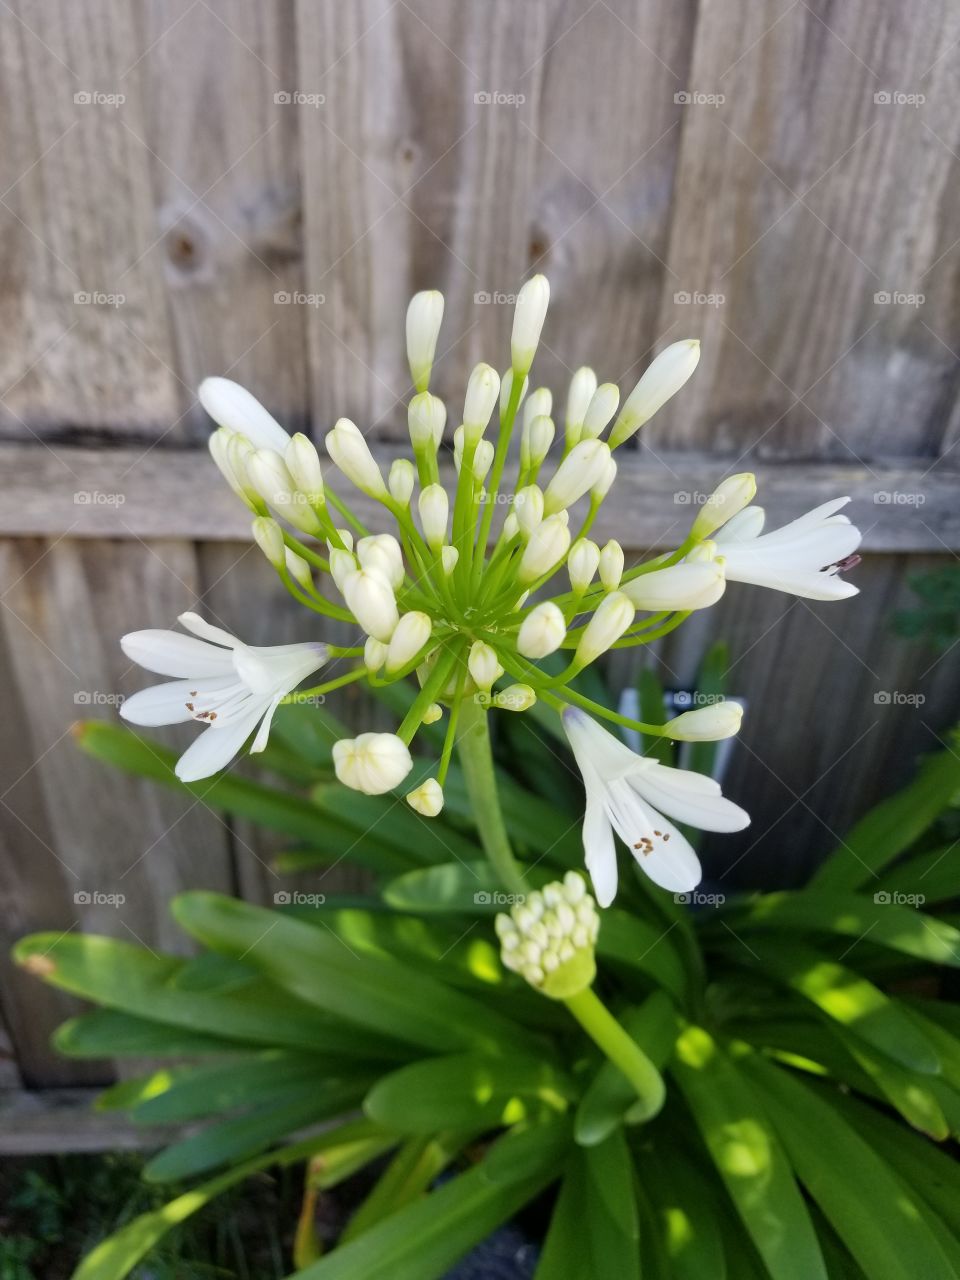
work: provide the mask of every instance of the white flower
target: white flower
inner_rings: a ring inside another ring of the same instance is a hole
[[[517,712],[522,712],[527,710],[537,702],[535,691],[529,685],[517,683],[509,686],[494,695],[493,700],[493,705],[502,710]]]
[[[469,378],[465,398],[463,417],[463,425],[471,435],[479,436],[487,427],[500,393],[500,379],[498,373],[489,365],[480,362],[472,371]]]
[[[175,770],[181,781],[192,782],[212,775],[229,764],[252,732],[257,731],[250,751],[261,752],[267,743],[272,717],[279,702],[303,680],[327,662],[328,646],[317,642],[265,647],[251,647],[192,613],[184,613],[178,620],[194,635],[190,636],[167,630],[146,630],[126,634],[120,642],[125,655],[149,671],[176,678],[172,681],[140,691],[122,703],[121,716],[134,724],[153,727],[196,720],[209,727],[180,757]]]
[[[339,740],[333,745],[333,758],[336,776],[344,785],[369,795],[382,794],[398,786],[411,770],[413,764],[408,748],[398,736],[388,733],[367,732],[355,738]]]
[[[522,902],[496,917],[495,928],[501,944],[501,959],[504,966],[520,974],[534,987],[553,999],[565,999],[590,986],[596,974],[595,949],[600,923],[595,904],[581,875],[569,870],[561,882],[553,882],[527,894]]]
[[[518,529],[527,539],[543,519],[544,507],[543,493],[537,485],[526,485],[516,493],[514,501],[514,513],[516,517]]]
[[[428,392],[424,392],[412,397],[408,407],[408,429],[414,451],[418,453],[425,448],[435,453],[439,446],[446,421],[446,408],[442,400]]]
[[[449,510],[449,499],[445,488],[437,482],[426,486],[420,493],[418,502],[421,526],[428,546],[435,552],[446,538]]]
[[[642,376],[625,402],[609,437],[610,448],[614,449],[628,439],[655,414],[664,403],[679,391],[695,370],[700,357],[700,344],[698,340],[683,340],[672,344],[657,356]]]
[[[624,553],[620,544],[614,540],[610,540],[603,548],[599,557],[599,571],[601,583],[607,591],[614,591],[619,587],[622,577],[624,566]]]
[[[725,700],[682,713],[668,722],[668,736],[676,740],[689,741],[715,741],[730,737],[738,732],[742,723],[743,709],[739,703]]]
[[[599,437],[610,421],[616,411],[619,401],[619,389],[614,383],[606,383],[599,386],[592,397],[583,420],[581,438],[588,439]]]
[[[772,588],[805,598],[819,600],[838,600],[858,594],[858,589],[838,575],[838,565],[854,552],[861,542],[862,533],[843,515],[835,514],[850,500],[846,496],[824,503],[795,520],[767,534],[761,534],[763,514],[759,508],[748,507],[730,521],[714,535],[718,553],[723,559],[726,579]]]
[[[613,831],[618,833],[650,880],[675,894],[689,892],[700,882],[701,868],[693,848],[669,818],[702,830],[727,832],[741,830],[750,823],[747,813],[722,796],[719,784],[705,775],[661,765],[653,759],[636,755],[621,741],[577,708],[567,707],[563,713],[563,725],[583,778],[586,796],[583,838],[586,865],[591,875],[598,902],[605,908],[614,900],[618,879]]]
[[[586,625],[576,651],[575,660],[579,666],[587,666],[610,649],[623,635],[633,622],[636,610],[634,605],[623,592],[614,591],[602,600]]]
[[[605,473],[610,455],[609,446],[598,440],[581,440],[560,463],[545,492],[545,512],[549,515],[570,506],[591,489]]]
[[[499,663],[496,652],[491,646],[482,641],[475,641],[471,647],[468,658],[468,669],[470,676],[480,691],[488,692],[493,684],[504,672],[503,666]]]
[[[362,567],[366,569],[379,568],[395,591],[402,585],[405,575],[403,556],[399,542],[392,534],[385,533],[366,536],[357,541],[356,554]]]
[[[444,574],[448,577],[453,573],[459,559],[459,549],[453,546],[443,546],[440,551],[441,563]]]
[[[571,548],[567,561],[567,568],[572,588],[576,594],[582,594],[591,583],[597,571],[601,553],[596,543],[581,537]]]
[[[413,491],[415,480],[415,470],[411,462],[404,458],[397,458],[391,465],[388,482],[390,494],[400,506],[405,507],[409,504]]]
[[[523,285],[517,297],[511,340],[512,368],[520,375],[525,374],[530,368],[538,345],[549,301],[550,290],[547,280],[543,275],[537,275]]]
[[[597,376],[591,367],[583,366],[576,371],[571,380],[566,404],[565,423],[565,443],[568,450],[578,442],[581,436],[585,416],[597,387]]]
[[[231,380],[220,377],[207,377],[201,384],[198,391],[198,397],[202,406],[218,425],[246,437],[254,447],[272,449],[282,454],[290,440],[289,435],[249,391]]]
[[[719,599],[725,589],[724,562],[719,559],[713,560],[690,560],[647,573],[621,584],[620,589],[628,596],[638,609],[650,611],[680,610],[687,611],[709,607]]]
[[[514,381],[512,368],[504,374],[501,382],[500,395],[500,414],[504,414],[512,396]],[[527,393],[530,378],[523,376],[518,404],[522,404]]]
[[[419,611],[411,611],[402,616],[390,639],[385,660],[388,675],[401,670],[417,656],[430,638],[432,625],[429,615]]]
[[[691,536],[699,538],[708,538],[719,528],[738,514],[752,502],[756,492],[756,477],[751,473],[740,473],[728,477],[717,486],[697,516],[691,529]]]
[[[286,563],[284,539],[281,529],[277,522],[269,517],[256,517],[252,523],[252,531],[254,539],[271,565],[276,569],[282,568]]]
[[[566,628],[563,613],[557,605],[549,600],[536,605],[522,622],[517,639],[517,647],[521,655],[534,660],[543,658],[556,651],[565,640]]]
[[[523,585],[528,585],[549,572],[563,559],[569,548],[571,535],[563,512],[548,517],[534,529],[524,550],[517,571],[517,580]]]
[[[317,505],[324,504],[324,486],[321,465],[315,445],[303,433],[297,433],[291,439],[285,450],[284,457],[288,470],[298,490],[309,498],[311,502]]]
[[[437,290],[417,292],[409,303],[406,318],[406,342],[408,359],[412,380],[418,392],[425,391],[428,385],[444,310],[444,296]]]
[[[355,570],[347,574],[342,583],[341,591],[347,606],[365,632],[384,643],[389,641],[399,621],[399,615],[393,590],[384,573],[377,568]]]
[[[443,791],[437,780],[433,778],[428,778],[419,787],[407,794],[406,799],[408,804],[417,812],[426,817],[435,817],[442,811],[444,800]]]
[[[553,442],[555,431],[554,421],[547,415],[541,414],[532,418],[529,423],[525,423],[522,431],[520,459],[521,469],[532,467],[538,468],[543,462]]]
[[[297,490],[292,477],[282,457],[271,449],[259,449],[246,457],[245,468],[248,476],[255,489],[268,504],[297,528],[313,535],[322,534],[322,525],[305,495]]]
[[[353,422],[341,417],[325,438],[325,445],[330,456],[338,468],[362,491],[374,498],[381,499],[387,496],[387,491],[378,467],[361,432]]]

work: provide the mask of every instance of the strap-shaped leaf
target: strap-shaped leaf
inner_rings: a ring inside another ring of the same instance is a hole
[[[857,823],[841,844],[816,872],[810,883],[819,890],[849,890],[871,885],[875,876],[912,845],[947,807],[960,787],[960,757],[951,750],[944,750],[925,758],[913,782],[878,805]]]
[[[672,1137],[666,1141],[659,1141],[643,1152],[639,1167],[645,1188],[654,1208],[669,1264],[669,1274],[676,1280],[725,1280],[727,1273],[720,1222],[730,1212],[722,1201],[723,1189]],[[730,1280],[739,1280],[739,1275],[733,1275]]]
[[[590,1276],[590,1280],[640,1280],[639,1218],[635,1194],[633,1162],[621,1129],[590,1149],[579,1149],[570,1159],[535,1280],[564,1280]]]
[[[484,1004],[430,976],[412,971],[393,959],[389,961],[351,951],[336,935],[285,915],[214,893],[193,892],[177,896],[172,906],[177,920],[189,933],[214,950],[240,956],[283,989],[341,1019],[397,1039],[441,1052],[467,1048],[491,1049],[530,1042],[528,1033]]]
[[[670,1070],[682,1091],[716,1167],[741,1218],[773,1280],[828,1280],[817,1237],[781,1142],[751,1083],[705,1030],[690,1025],[680,1036]]]
[[[53,1044],[57,1051],[67,1057],[92,1058],[149,1057],[153,1058],[245,1052],[250,1045],[191,1031],[108,1009],[99,1009],[70,1019],[59,1026],[53,1036]]]
[[[788,986],[820,1009],[826,1016],[902,1066],[926,1074],[935,1074],[940,1068],[938,1056],[930,1041],[907,1013],[870,981],[840,963],[825,959],[822,953],[811,947],[753,936],[749,945],[753,957],[763,971]],[[725,948],[739,963],[741,943],[732,941]]]
[[[886,870],[872,885],[873,892],[887,892],[894,901],[899,894],[908,901],[921,894],[924,905],[931,906],[960,897],[960,847],[955,840],[950,843],[908,856]]]
[[[374,1121],[399,1133],[425,1135],[448,1129],[487,1128],[517,1123],[546,1109],[563,1112],[575,1094],[571,1082],[547,1061],[510,1052],[499,1058],[467,1053],[415,1062],[381,1078],[364,1098],[364,1111]]]
[[[211,994],[180,987],[177,982],[189,964],[178,957],[157,955],[131,943],[95,935],[44,933],[23,938],[14,948],[15,962],[54,986],[107,1007],[192,1031],[201,1031],[245,1043],[315,1050],[337,1059],[402,1059],[407,1056],[403,1047],[328,1016],[278,987],[258,978],[242,989]]]
[[[858,939],[868,939],[872,945],[886,947],[938,964],[960,968],[960,931],[911,907],[854,893],[810,890],[764,894],[734,909],[728,917],[738,933],[749,931],[824,931]]]
[[[497,1180],[488,1176],[487,1160],[448,1182],[415,1203],[395,1213],[311,1266],[297,1273],[296,1280],[398,1280],[440,1280],[456,1260],[514,1214],[558,1175],[558,1141],[566,1132],[565,1127],[552,1124],[505,1136],[497,1145],[509,1144]]]
[[[791,1074],[762,1060],[757,1054],[747,1054],[740,1065],[760,1093],[801,1180],[870,1280],[955,1280],[956,1273],[925,1220],[920,1196],[897,1177],[890,1167],[844,1119],[833,1103]]]

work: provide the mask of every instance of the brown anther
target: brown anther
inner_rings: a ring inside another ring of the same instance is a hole
[[[189,712],[194,712],[194,703],[188,701],[185,705]]]
[[[670,838],[670,837],[669,833],[666,833],[663,835],[663,839],[666,843]]]

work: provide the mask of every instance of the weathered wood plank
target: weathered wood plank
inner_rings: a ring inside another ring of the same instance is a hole
[[[184,1129],[139,1127],[119,1114],[93,1111],[96,1090],[79,1088],[50,1088],[34,1091],[0,1089],[0,1154],[7,1156],[33,1156],[65,1153],[90,1153],[122,1150],[151,1151],[184,1133]]]
[[[167,433],[178,412],[177,383],[160,264],[147,252],[156,237],[149,154],[136,137],[144,137],[146,105],[126,71],[144,53],[132,6],[118,8],[107,0],[13,0],[0,19],[0,111],[5,122],[0,168],[0,313],[6,338],[0,351],[0,435],[24,439],[65,431],[151,438]]]
[[[85,450],[58,445],[55,450],[9,444],[0,446],[0,472],[4,477],[4,501],[0,506],[0,537],[45,536],[143,538],[182,537],[215,541],[249,540],[249,513],[230,491],[204,451],[155,449],[144,455],[136,449]],[[867,467],[829,463],[761,463],[756,466],[760,501],[767,507],[771,528],[831,497],[850,494],[852,515],[864,530],[866,551],[945,552],[960,549],[960,509],[956,500],[960,478],[943,463],[933,467],[907,460],[893,459]],[[656,456],[621,454],[618,480],[597,521],[596,537],[617,537],[628,549],[657,548],[678,542],[697,509],[728,470],[725,461],[700,454],[664,453]],[[381,506],[351,492],[351,502],[371,527],[387,527]],[[374,448],[384,472],[399,450],[386,444]],[[449,483],[452,471],[448,460],[443,475]]]
[[[956,187],[958,146],[954,77],[960,12],[931,0],[905,7],[895,3],[795,4],[781,0],[775,5],[740,3],[700,6],[688,92],[707,96],[686,105],[660,331],[677,324],[704,341],[701,367],[682,398],[652,424],[651,445],[719,448],[736,454],[871,462],[887,453],[935,456],[960,388],[955,300],[960,214],[948,193]],[[874,295],[900,295],[901,301],[877,302]]]
[[[114,717],[120,698],[152,681],[124,657],[117,642],[122,632],[146,626],[170,626],[179,612],[198,603],[195,558],[190,544],[59,540],[51,545],[28,540],[2,544],[2,579],[7,585],[0,610],[0,629],[9,663],[3,682],[19,711],[3,725],[4,797],[0,812],[5,853],[0,862],[0,894],[10,909],[4,912],[0,950],[4,957],[17,937],[34,930],[85,930],[183,951],[188,943],[169,917],[169,897],[189,885],[228,890],[232,887],[224,824],[202,802],[125,776],[81,755],[71,740],[70,724],[80,717]],[[77,1078],[75,1067],[56,1064],[46,1039],[67,1005],[33,978],[16,973],[7,988],[5,1012],[28,1084]]]
[[[155,243],[148,257],[162,265],[174,338],[181,407],[192,435],[204,437],[210,426],[195,400],[195,390],[204,375],[228,373],[251,388],[294,429],[306,421],[307,399],[302,265],[298,137],[315,113],[283,100],[294,88],[295,41],[292,0],[277,0],[269,5],[245,0],[214,6],[170,0],[143,8],[142,44],[147,52],[131,75],[149,108],[142,146],[149,149],[156,204]]]

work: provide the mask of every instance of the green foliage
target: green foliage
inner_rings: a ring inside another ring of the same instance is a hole
[[[59,1029],[57,1047],[78,1057],[148,1054],[171,1065],[106,1092],[101,1105],[127,1107],[136,1123],[201,1122],[154,1157],[145,1171],[152,1181],[191,1179],[191,1189],[147,1209],[89,1254],[75,1280],[121,1280],[193,1213],[272,1163],[288,1168],[309,1160],[308,1195],[374,1160],[390,1157],[334,1250],[318,1256],[313,1239],[299,1254],[307,1280],[438,1278],[490,1231],[536,1199],[548,1221],[537,1280],[638,1277],[689,1280],[820,1280],[828,1276],[942,1279],[960,1274],[960,1172],[941,1144],[960,1136],[960,1014],[930,995],[940,975],[960,965],[960,931],[932,909],[960,898],[960,872],[937,832],[960,786],[960,762],[950,750],[929,756],[910,785],[859,822],[804,890],[739,897],[694,913],[636,876],[601,920],[596,991],[667,1082],[666,1103],[652,1119],[617,1066],[603,1057],[563,1007],[541,998],[499,965],[493,922],[499,890],[476,840],[462,779],[452,770],[443,817],[430,824],[385,799],[330,791],[329,739],[337,727],[284,716],[266,762],[292,791],[231,777],[204,784],[206,801],[296,839],[297,865],[324,865],[350,849],[375,881],[367,896],[271,911],[210,893],[186,893],[173,904],[178,923],[205,951],[191,962],[107,938],[46,934],[22,940],[15,959],[47,981],[97,1006]],[[499,752],[507,827],[533,887],[557,877],[578,858],[576,803],[558,741],[532,765],[540,724],[508,730]],[[93,754],[169,784],[169,762],[122,730],[100,724],[80,736]],[[703,687],[721,697],[720,663],[707,661]],[[659,694],[649,675],[640,692],[649,720]]]
[[[918,604],[912,608],[898,611],[894,615],[894,630],[903,637],[922,640],[933,648],[945,650],[951,646],[960,634],[960,570],[954,563],[930,572],[910,577],[907,582],[918,598]]]

